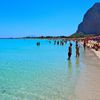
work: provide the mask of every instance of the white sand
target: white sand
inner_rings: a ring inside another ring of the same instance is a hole
[[[97,58],[94,53],[88,50],[86,52],[88,53],[84,56],[87,56],[85,57],[86,59],[84,60],[84,63],[88,65],[84,66],[84,71],[83,69],[81,73],[82,73],[77,83],[76,90],[75,95],[76,93],[76,99],[74,100],[100,100],[100,59]],[[98,57],[100,57],[100,52],[95,52]]]

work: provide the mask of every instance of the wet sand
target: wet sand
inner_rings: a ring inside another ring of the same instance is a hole
[[[100,59],[96,56],[94,52],[90,50],[86,50],[84,56],[83,62],[86,63],[83,65],[85,65],[83,70],[82,71],[79,79],[76,86],[76,90],[75,92],[76,96],[76,100],[100,100]]]

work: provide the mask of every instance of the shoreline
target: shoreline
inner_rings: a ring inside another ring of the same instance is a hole
[[[89,48],[90,52],[91,50],[100,60],[100,48],[97,52],[95,49]],[[81,46],[83,46],[83,42],[79,42]],[[88,46],[87,45],[87,47],[88,47]]]

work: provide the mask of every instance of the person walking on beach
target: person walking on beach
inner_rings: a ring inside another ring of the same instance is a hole
[[[72,53],[72,43],[70,43],[70,45],[68,49],[68,60],[70,60]]]
[[[79,52],[79,47],[77,43],[76,46],[76,57],[79,57],[80,53]]]

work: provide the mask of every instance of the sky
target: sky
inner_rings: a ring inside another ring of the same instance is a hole
[[[78,25],[83,19],[84,14],[86,13],[89,8],[93,6],[96,2],[100,2],[100,0],[0,0],[0,37],[13,37],[32,36],[68,36],[76,32]]]

